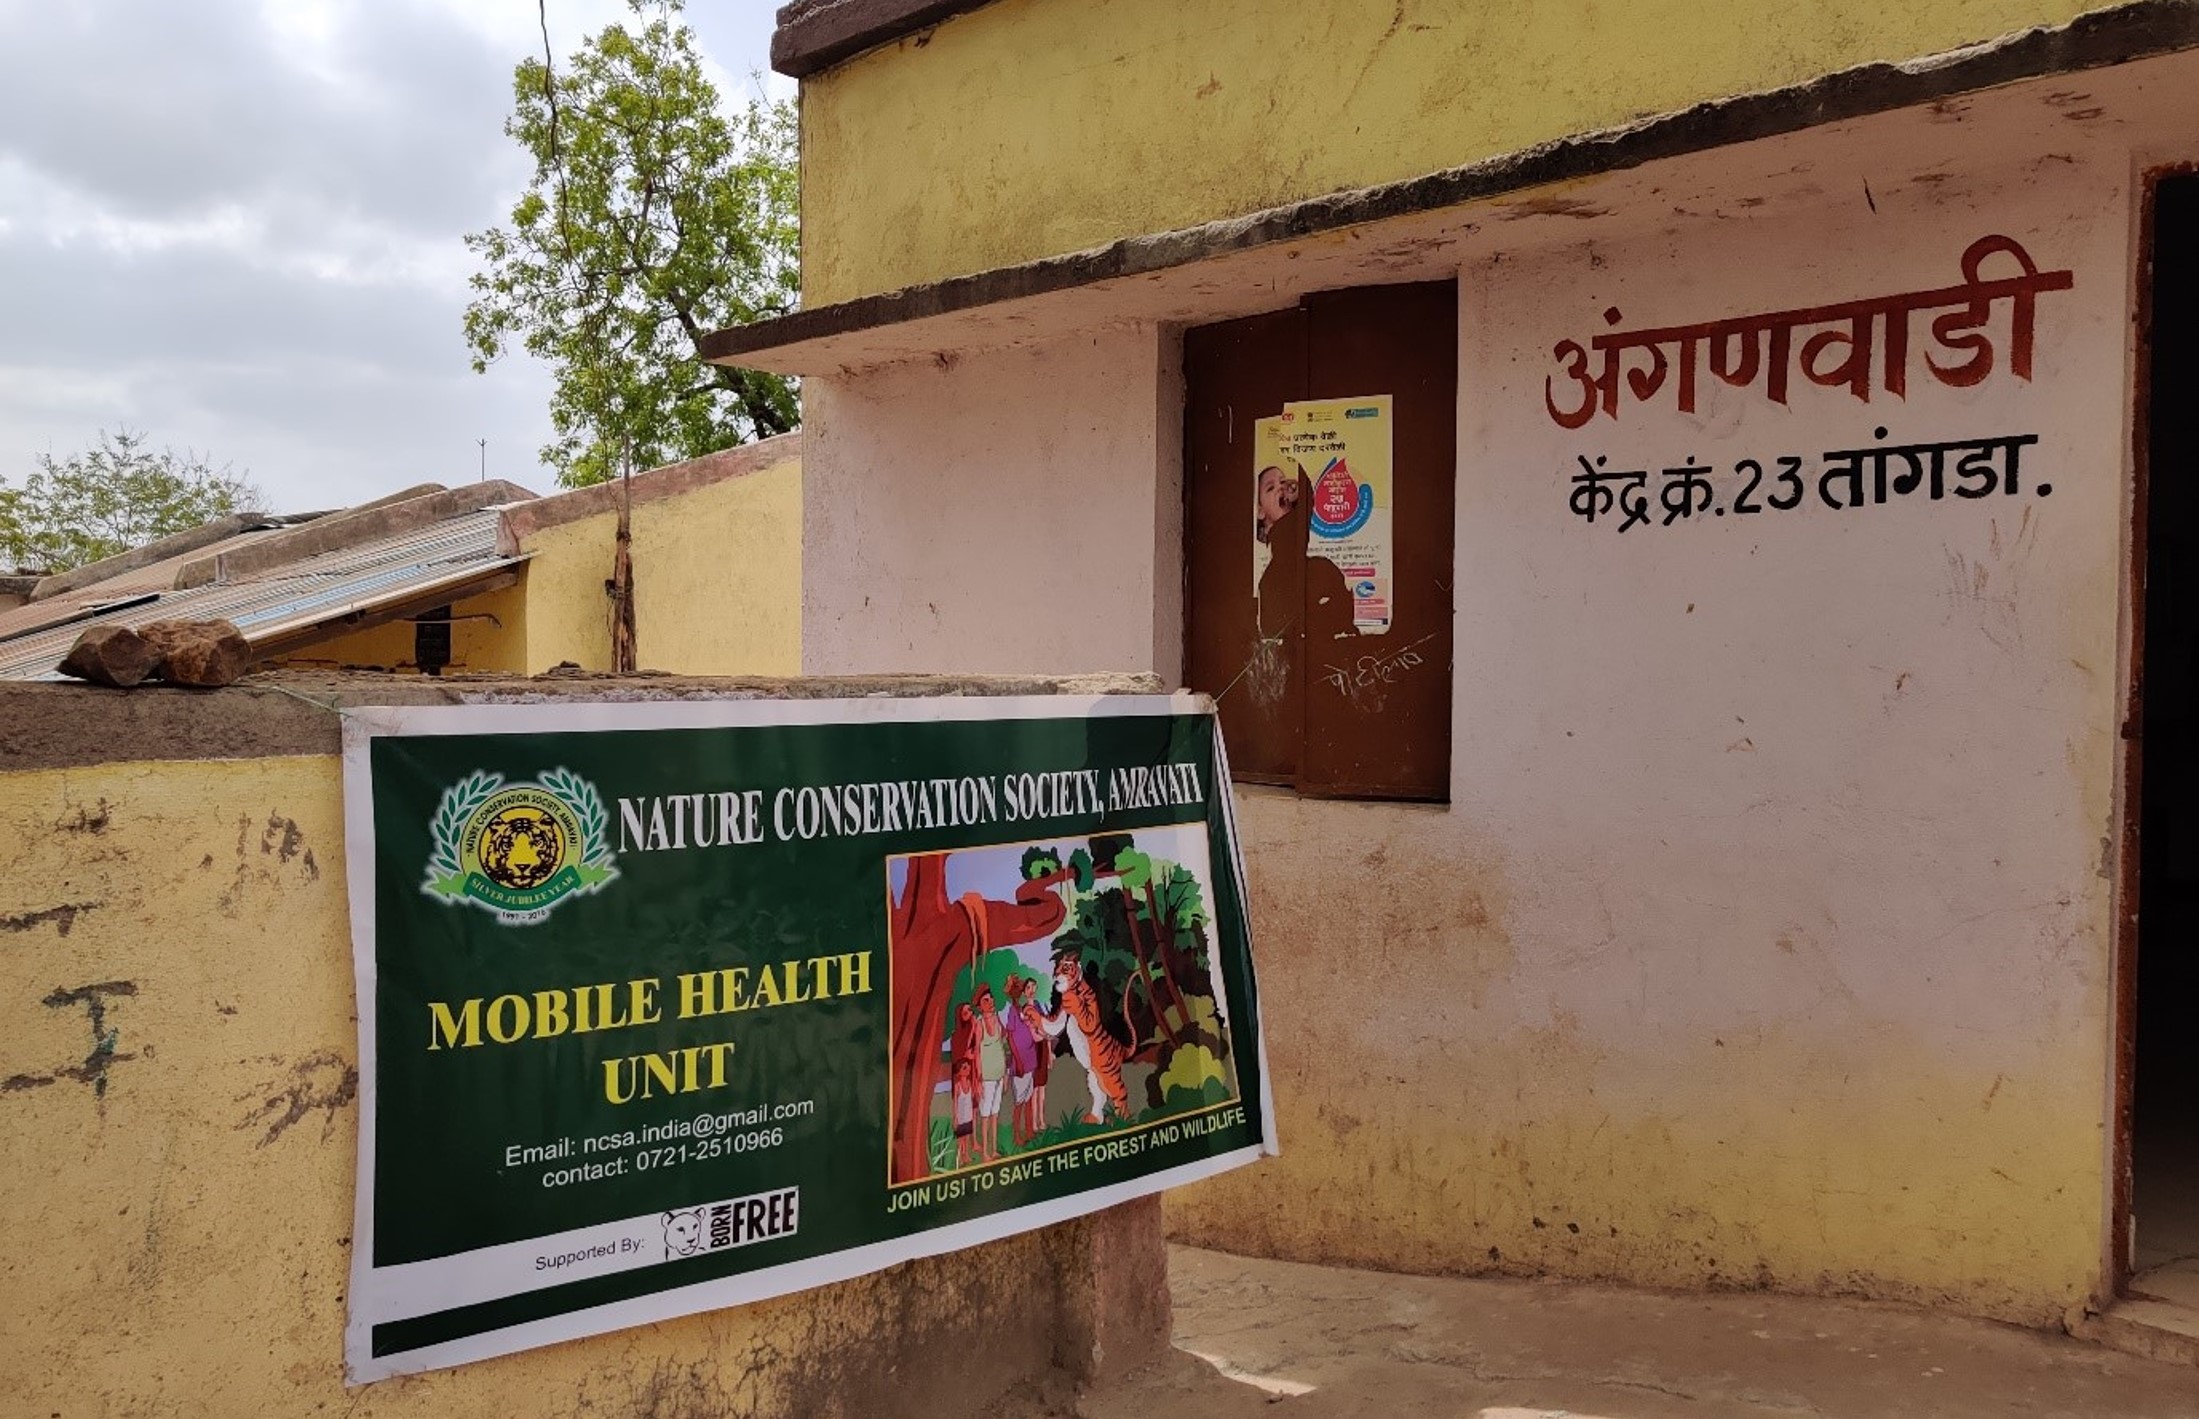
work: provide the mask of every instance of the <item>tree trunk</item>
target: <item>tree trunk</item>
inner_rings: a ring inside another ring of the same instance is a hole
[[[1172,1047],[1177,1043],[1176,1032],[1169,1022],[1166,1009],[1160,1000],[1148,967],[1143,938],[1126,894],[1124,907],[1138,975],[1158,1027],[1167,1043]],[[1133,1025],[1132,1049],[1136,1047],[1136,1031]],[[1126,989],[1124,1014],[1127,1022],[1128,1017]]]
[[[631,551],[631,466],[628,458],[621,470],[621,498],[616,528],[614,565],[609,591],[612,604],[611,649],[612,669],[615,674],[632,675],[638,670],[637,631],[634,604]]]

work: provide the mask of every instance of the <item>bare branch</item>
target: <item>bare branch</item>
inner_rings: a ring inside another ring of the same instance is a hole
[[[569,224],[570,214],[564,161],[558,138],[559,112],[555,87],[554,58],[547,23],[546,0],[538,0],[538,17],[544,48],[543,90],[548,112],[548,150],[558,192],[558,217],[565,258],[569,263],[575,260],[574,245]]]

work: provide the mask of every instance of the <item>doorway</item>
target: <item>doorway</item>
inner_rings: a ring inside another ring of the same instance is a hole
[[[1315,797],[1441,802],[1449,799],[1459,314],[1456,281],[1368,286],[1308,293],[1293,307],[1185,331],[1186,684],[1215,696],[1234,777]]]
[[[2145,398],[2140,434],[2144,441],[2144,570],[2137,958],[2130,1112],[2129,1292],[2199,1309],[2199,397],[2199,173],[2161,177],[2154,185]]]

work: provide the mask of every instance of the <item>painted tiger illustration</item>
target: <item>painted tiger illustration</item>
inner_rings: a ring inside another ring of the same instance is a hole
[[[1086,1071],[1091,1105],[1085,1122],[1102,1123],[1104,1110],[1111,1107],[1118,1120],[1128,1119],[1128,1097],[1121,1070],[1124,1054],[1122,1045],[1102,1027],[1099,1002],[1090,985],[1084,980],[1078,961],[1065,956],[1054,965],[1055,1006],[1051,1013],[1032,1012],[1041,1027],[1050,1039],[1067,1034],[1072,1054]]]

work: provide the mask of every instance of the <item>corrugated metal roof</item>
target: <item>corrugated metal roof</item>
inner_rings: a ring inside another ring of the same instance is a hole
[[[229,619],[256,645],[345,616],[419,599],[423,595],[481,580],[524,559],[497,555],[497,510],[492,508],[459,516],[430,526],[307,558],[246,580],[160,592],[156,598],[0,642],[0,679],[51,679],[59,676],[55,668],[86,628],[104,623],[137,627],[160,619]],[[82,588],[83,595],[111,588],[102,583]]]
[[[66,621],[80,624],[103,606],[170,591],[181,568],[191,562],[238,548],[289,529],[282,526],[253,529],[188,552],[0,612],[0,642]]]

